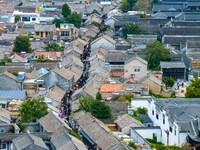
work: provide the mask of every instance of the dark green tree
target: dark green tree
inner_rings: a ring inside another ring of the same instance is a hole
[[[56,42],[51,42],[47,44],[45,48],[47,52],[48,51],[63,51],[64,49],[64,47],[63,46],[59,46]]]
[[[142,33],[142,29],[137,25],[132,23],[128,24],[127,23],[124,27],[123,25],[122,31],[124,39],[125,38],[127,38],[127,34],[141,34]]]
[[[81,97],[79,100],[79,101],[81,108],[82,109],[87,111],[91,111],[91,107],[92,103],[96,100],[92,97]]]
[[[143,107],[139,107],[138,109],[137,107],[136,113],[139,114],[147,114],[148,112],[147,108]]]
[[[102,93],[100,92],[99,91],[96,95],[96,100],[102,100]]]
[[[160,61],[170,61],[171,59],[171,55],[168,49],[164,47],[164,45],[158,41],[155,41],[155,42],[148,44],[145,49],[146,55],[147,53],[146,59],[148,62],[148,68],[152,70],[159,70],[160,68]]]
[[[137,149],[137,145],[136,147],[135,142],[131,141],[129,141],[128,146],[133,147],[131,148]]]
[[[92,115],[98,118],[107,118],[111,117],[111,108],[107,105],[104,103],[106,102],[98,101],[97,100],[95,101],[91,104],[91,111]]]
[[[60,24],[62,23],[66,23],[65,22],[63,19],[59,19],[57,18],[53,20],[52,23],[55,24],[56,27],[59,28],[60,28]]]
[[[192,79],[192,83],[188,86],[187,85],[185,96],[187,98],[200,98],[200,79],[197,77],[195,77],[193,81]]]
[[[29,38],[29,37],[22,35],[18,35],[20,36],[17,36],[14,42],[14,46],[13,51],[15,52],[19,52],[24,51],[28,53],[32,51],[31,44]]]
[[[20,22],[21,17],[19,16],[15,16],[15,22],[16,24],[19,20]]]
[[[71,10],[69,6],[65,3],[62,7],[62,12],[61,12],[64,18],[66,18],[71,14]]]
[[[122,1],[119,8],[121,11],[125,13],[129,11],[133,10],[133,8],[136,2],[136,0],[122,0]]]
[[[45,101],[44,102],[44,97],[39,97],[37,98],[32,98],[22,103],[19,110],[21,114],[21,122],[36,122],[38,118],[39,119],[47,114],[48,114],[48,110],[47,112],[48,107]]]
[[[163,80],[164,84],[165,82],[166,87],[173,87],[174,83],[175,85],[175,81],[171,76],[169,77],[164,77]]]
[[[80,28],[81,26],[81,15],[76,12],[72,12],[71,14],[67,16],[66,21],[68,23],[74,24],[75,27]]]

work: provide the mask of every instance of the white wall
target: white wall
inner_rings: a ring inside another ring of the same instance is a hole
[[[131,103],[131,107],[134,109],[137,109],[139,107],[144,107],[148,109],[149,105],[149,101],[148,103],[147,99],[132,99]]]
[[[11,18],[10,19],[10,23],[15,23],[15,16],[26,17],[30,17],[30,21],[26,22],[23,23],[39,23],[39,14],[37,13],[25,13],[17,11],[14,11]],[[34,21],[32,21],[32,18],[36,18],[36,20]]]
[[[110,42],[107,40],[103,38],[99,39],[99,40],[94,42],[94,43],[91,44],[91,51],[93,51],[99,49],[101,46],[103,49],[110,50],[114,50],[115,49],[115,45]]]
[[[148,110],[148,114],[152,121],[154,126],[160,126],[161,131],[162,135],[160,139],[161,142],[166,145],[168,144],[171,145],[175,145],[180,146],[186,142],[186,138],[187,134],[183,133],[179,133],[179,126],[174,122],[170,122],[167,114],[164,110],[160,111],[156,110],[154,102],[154,100],[150,101],[150,102],[144,99],[133,99],[131,102],[131,106],[134,110],[135,109],[139,107],[146,107]],[[147,136],[151,133],[146,132],[144,133],[148,135],[144,135]],[[156,118],[156,114],[158,115],[158,119]],[[172,129],[172,131],[170,131],[170,126]],[[153,113],[154,110],[154,115]],[[166,121],[163,121],[164,120]]]
[[[142,128],[144,129],[140,128],[138,129],[136,128],[135,127],[135,131],[144,138],[147,139],[145,138],[153,139],[153,134],[155,134],[157,138],[157,141],[160,142],[161,140],[161,130],[159,129],[154,128],[156,129],[153,128]]]

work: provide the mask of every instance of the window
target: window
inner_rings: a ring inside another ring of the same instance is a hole
[[[61,36],[69,36],[69,31],[61,31]]]
[[[175,125],[174,133],[176,136],[176,127]]]
[[[36,21],[36,18],[32,18],[32,21]]]
[[[0,145],[0,149],[6,149],[6,143],[1,143]]]
[[[163,124],[165,124],[165,115],[163,113]]]
[[[154,110],[152,110],[152,115],[154,115]]]
[[[140,72],[140,68],[142,67],[136,66],[134,68],[134,72]]]
[[[159,119],[159,115],[157,113],[156,115],[156,119]]]
[[[30,22],[30,17],[22,17],[22,21],[29,22]]]
[[[39,36],[39,32],[36,32],[36,35]]]
[[[172,127],[169,128],[170,132],[172,132]]]

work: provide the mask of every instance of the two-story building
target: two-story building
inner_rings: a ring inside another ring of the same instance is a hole
[[[147,61],[146,61],[143,59],[137,56],[135,57],[134,57],[126,61],[125,60],[124,71],[124,78],[128,78],[132,76],[134,76],[135,79],[139,79],[147,75],[148,71],[147,70]]]
[[[26,23],[39,23],[39,13],[36,8],[37,7],[22,6],[18,6],[16,7],[15,7],[11,17],[10,19],[10,23],[15,23],[16,21],[16,16],[19,16],[20,19],[18,20],[23,22]]]
[[[186,67],[184,62],[174,62],[162,61],[164,62],[160,62],[161,71],[163,72],[163,77],[168,77],[170,76],[174,78],[175,80],[180,79],[186,79]]]
[[[146,99],[132,99],[132,101],[131,106],[135,108],[142,107],[146,107],[148,110],[148,114],[152,121],[154,126],[154,128],[143,128],[139,130],[135,129],[131,129],[133,130],[137,130],[137,134],[138,133],[144,138],[150,138],[152,139],[156,137],[157,141],[162,143],[166,145],[173,145],[180,146],[188,142],[198,149],[199,145],[200,134],[199,133],[199,121],[200,111],[199,113],[200,99],[198,98],[194,98],[186,99],[188,98],[166,99],[161,99],[150,98]]]
[[[60,38],[61,40],[66,39],[74,39],[78,37],[79,31],[76,27],[72,24],[61,23],[60,26]]]
[[[35,24],[34,27],[34,37],[37,38],[44,38],[52,36],[50,37],[52,37],[56,28],[54,24]]]

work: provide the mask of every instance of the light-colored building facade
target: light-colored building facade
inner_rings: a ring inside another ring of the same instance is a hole
[[[74,39],[78,37],[79,31],[73,24],[62,23],[61,25],[60,23],[60,39]]]
[[[146,99],[133,99],[131,103],[132,108],[145,107],[148,109],[148,114],[151,119],[153,122],[154,127],[160,127],[160,134],[158,128],[152,129],[151,127],[151,133],[149,128],[143,128],[140,135],[145,137],[143,138],[148,138],[153,135],[156,136],[158,142],[161,142],[166,145],[173,145],[180,146],[188,142],[189,142],[188,139],[199,138],[198,119],[198,117],[200,114],[199,110],[198,112],[200,99],[196,98],[192,99],[183,99],[179,98],[175,99],[161,99],[150,98]],[[152,135],[148,135],[149,137],[143,135],[144,131],[147,134],[152,134]]]
[[[124,69],[124,78],[130,78],[132,75],[134,78],[135,79],[139,79],[145,76],[145,74],[146,76],[148,72],[147,69],[147,61],[146,61],[141,58],[137,56],[135,57],[134,57],[125,62]]]

